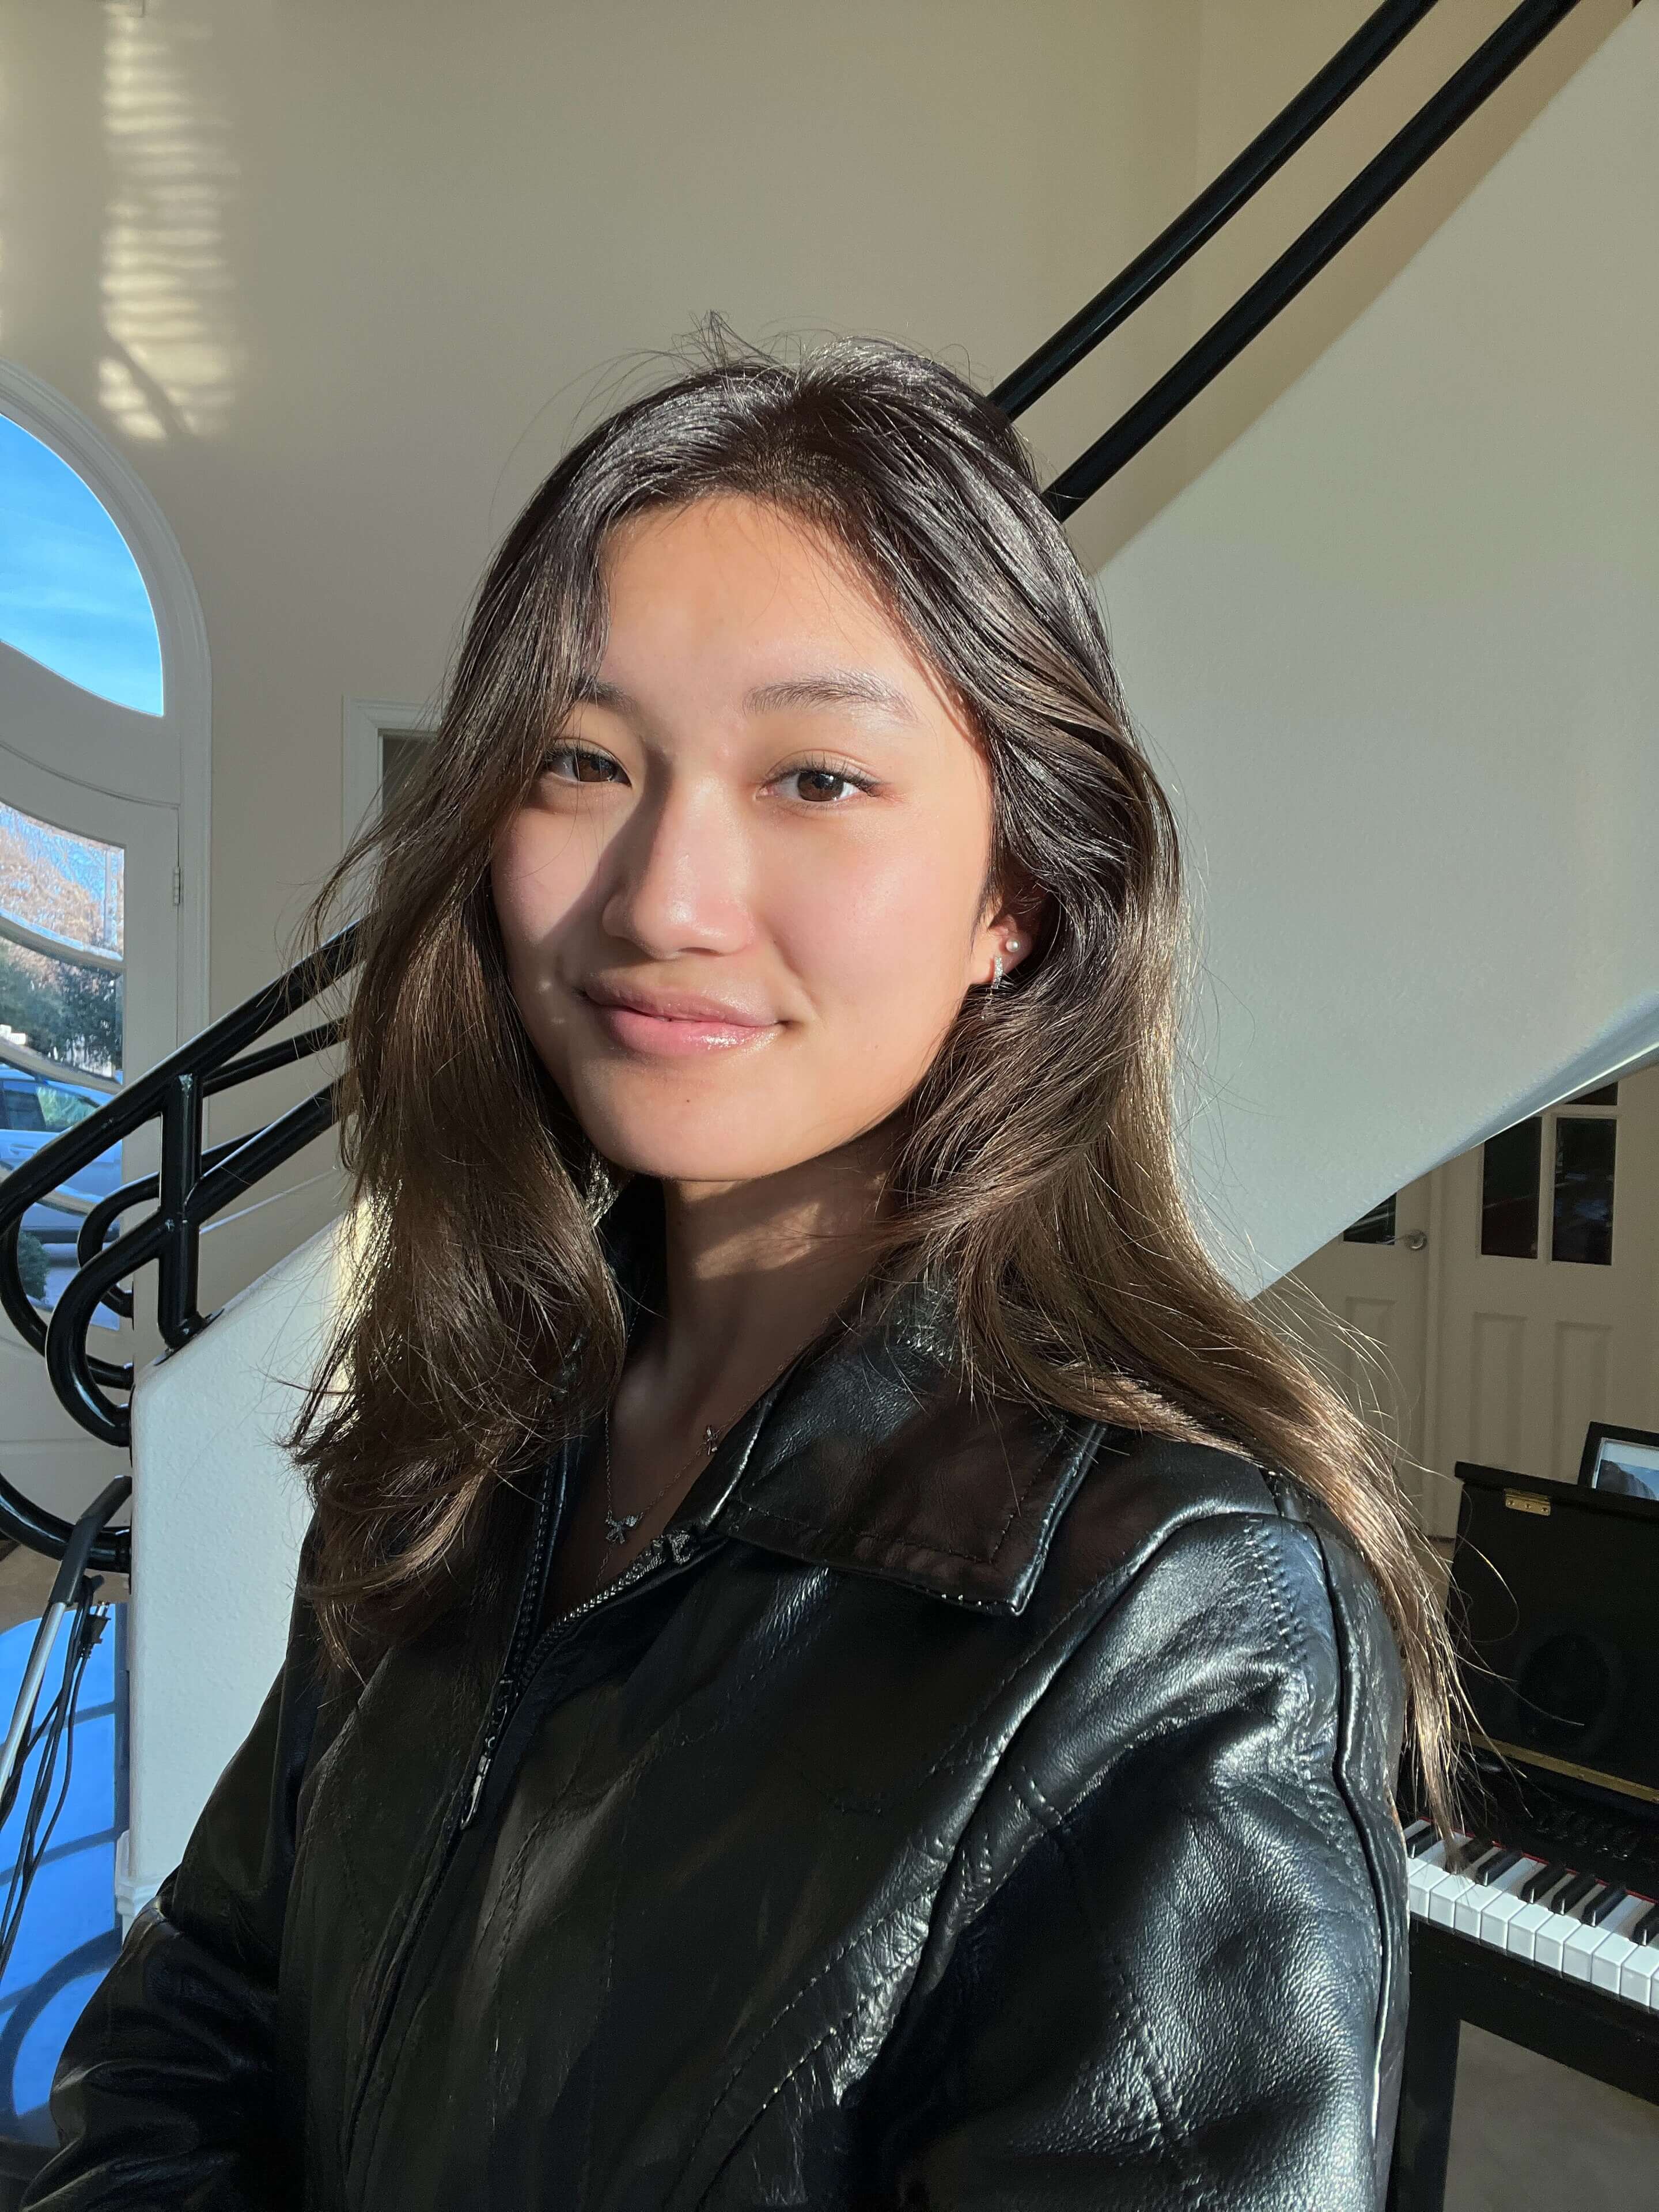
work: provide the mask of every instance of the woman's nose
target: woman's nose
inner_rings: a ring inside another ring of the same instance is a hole
[[[676,782],[671,779],[655,798],[636,807],[606,848],[605,865],[613,872],[600,914],[604,927],[614,937],[631,940],[656,958],[667,958],[685,947],[731,951],[744,939],[744,894],[748,875],[743,830],[731,799],[713,779]]]

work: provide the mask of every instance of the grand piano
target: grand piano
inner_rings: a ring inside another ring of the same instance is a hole
[[[1412,1924],[1410,2023],[1390,2191],[1389,2212],[1441,2212],[1450,2136],[1459,2034],[1464,2020],[1659,2105],[1659,1501],[1538,1480],[1503,1469],[1457,1462],[1463,1491],[1448,1600],[1470,1713],[1461,1784],[1464,1825],[1445,1836],[1427,1818],[1409,1771],[1401,1785]]]

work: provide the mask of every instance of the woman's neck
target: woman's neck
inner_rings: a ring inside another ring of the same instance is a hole
[[[700,1433],[707,1423],[723,1429],[817,1332],[868,1273],[887,1164],[868,1148],[847,1151],[777,1176],[727,1186],[664,1182],[664,1297],[662,1312],[640,1340],[629,1364],[629,1384],[653,1402],[659,1419]]]

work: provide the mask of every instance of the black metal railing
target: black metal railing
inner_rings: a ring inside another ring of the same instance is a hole
[[[1515,70],[1579,0],[1524,0],[1464,64],[1198,342],[1044,490],[1044,501],[1062,521],[1116,474],[1244,349]],[[1012,414],[1020,412],[1156,290],[1353,90],[1429,7],[1409,4],[1380,8],[1343,50],[1204,195],[1085,310],[991,394]]]
[[[169,1347],[179,1347],[210,1322],[197,1308],[200,1229],[205,1221],[331,1125],[337,1111],[332,1082],[264,1127],[203,1150],[203,1121],[206,1098],[325,1049],[339,1038],[340,1024],[331,1021],[238,1059],[243,1049],[327,988],[351,963],[357,924],[353,923],[53,1140],[0,1182],[0,1303],[26,1344],[43,1353],[56,1395],[80,1425],[111,1445],[130,1443],[130,1406],[110,1399],[110,1388],[131,1393],[133,1367],[93,1357],[87,1335],[100,1305],[131,1318],[134,1301],[120,1280],[152,1262],[158,1267],[157,1324]],[[89,1209],[78,1231],[76,1271],[46,1317],[32,1303],[21,1277],[18,1244],[23,1215],[105,1150],[158,1116],[161,1126],[161,1170],[125,1183]],[[35,1504],[0,1475],[0,1531],[39,1551],[60,1558],[73,1525]],[[90,1565],[108,1571],[130,1572],[130,1534],[115,1528],[94,1543]],[[105,1238],[118,1217],[153,1201],[155,1211],[106,1243]]]
[[[132,1389],[132,1368],[91,1358],[86,1336],[100,1304],[130,1317],[133,1303],[118,1281],[154,1261],[158,1268],[158,1323],[169,1346],[180,1346],[212,1321],[196,1310],[199,1231],[207,1218],[333,1123],[337,1103],[332,1083],[261,1130],[202,1151],[202,1114],[205,1097],[322,1049],[339,1035],[332,1023],[239,1060],[234,1055],[343,974],[354,956],[355,923],[48,1146],[0,1183],[0,1302],[26,1342],[43,1352],[56,1394],[81,1425],[114,1445],[130,1441],[130,1411],[105,1393]],[[1045,501],[1061,520],[1113,477],[1256,337],[1577,4],[1577,0],[1525,0],[1192,349],[1044,489]],[[1158,291],[1353,93],[1438,0],[1387,0],[1267,128],[1163,234],[989,395],[1012,416],[1029,408]],[[161,1168],[104,1198],[85,1217],[77,1240],[77,1268],[46,1321],[30,1301],[18,1272],[18,1234],[23,1214],[109,1145],[159,1115],[161,1124]],[[0,1533],[60,1557],[71,1525],[29,1501],[0,1475]],[[127,1532],[115,1529],[99,1538],[91,1564],[118,1572],[130,1567]],[[106,1245],[103,1238],[118,1216],[155,1200],[155,1212]]]

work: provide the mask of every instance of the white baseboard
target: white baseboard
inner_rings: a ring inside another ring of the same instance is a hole
[[[155,1895],[160,1886],[160,1879],[153,1881],[135,1881],[129,1870],[128,1862],[131,1830],[123,1830],[116,1841],[114,1893],[124,1942],[137,1915]]]

